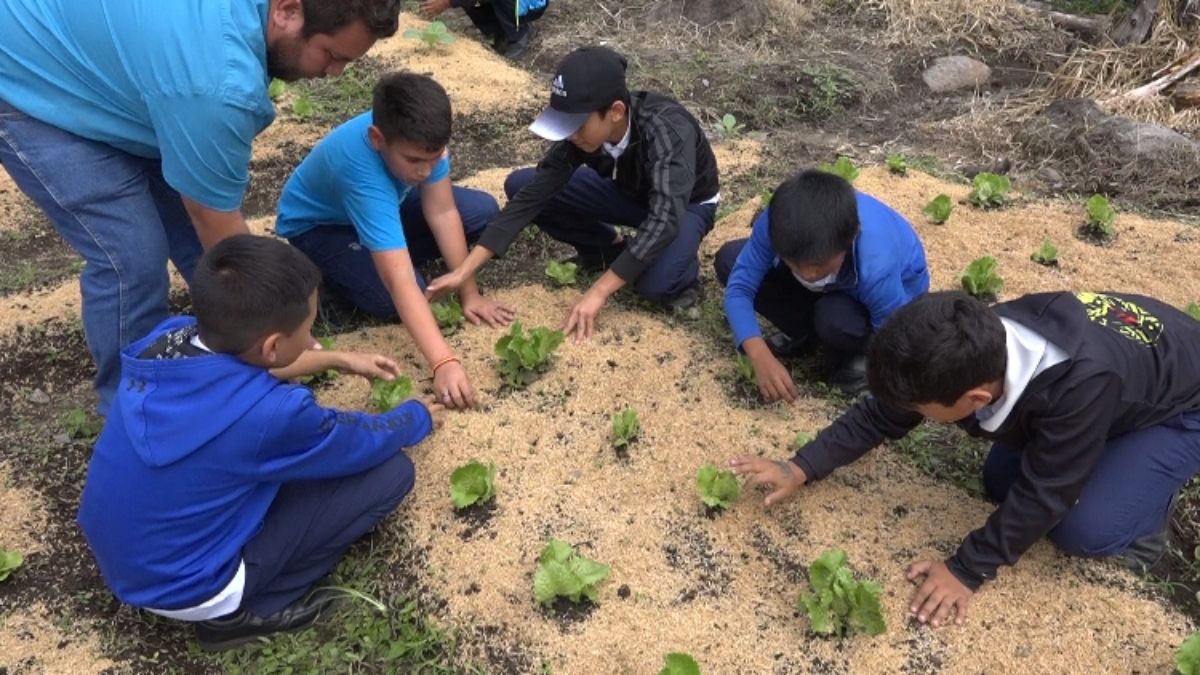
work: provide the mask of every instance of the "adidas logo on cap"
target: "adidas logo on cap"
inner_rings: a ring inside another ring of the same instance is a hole
[[[552,83],[552,94],[561,97],[567,97],[562,75],[560,74],[555,77]]]

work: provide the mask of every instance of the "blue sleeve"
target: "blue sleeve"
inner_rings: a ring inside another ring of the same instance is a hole
[[[244,107],[226,103],[217,97],[201,96],[174,96],[147,100],[147,105],[161,155],[163,176],[167,183],[182,195],[210,209],[226,212],[235,211],[240,207],[248,180],[248,169],[254,137],[271,122],[271,115]]]
[[[775,262],[776,257],[770,242],[767,224],[769,209],[764,211],[755,220],[749,240],[740,253],[730,274],[724,298],[724,308],[735,338],[735,344],[739,349],[747,339],[762,336],[754,306],[754,299],[765,277]]]
[[[385,414],[373,415],[361,412],[340,411],[321,407],[307,388],[294,387],[286,394],[270,420],[258,451],[256,476],[263,481],[287,481],[332,478],[350,475],[370,469],[393,457],[400,449],[418,444],[432,431],[432,420],[428,411],[420,401],[410,400]]]
[[[900,277],[901,270],[898,269],[877,280],[864,291],[860,300],[867,308],[873,328],[877,331],[891,314],[908,303],[910,299]]]

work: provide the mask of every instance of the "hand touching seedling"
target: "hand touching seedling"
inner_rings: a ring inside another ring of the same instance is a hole
[[[764,505],[768,507],[787,500],[794,496],[807,481],[807,476],[799,466],[788,460],[769,460],[761,457],[739,456],[729,462],[734,474],[748,476],[750,486],[766,486],[772,489],[764,500]]]

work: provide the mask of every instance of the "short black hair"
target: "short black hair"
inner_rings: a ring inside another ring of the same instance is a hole
[[[371,35],[378,39],[389,37],[395,34],[398,28],[402,0],[302,0],[304,19],[302,33],[306,38],[316,34],[332,34],[356,21],[362,21]]]
[[[1007,362],[1006,331],[998,316],[984,303],[959,291],[927,293],[894,312],[872,338],[868,347],[868,382],[871,393],[881,400],[907,408],[920,404],[936,403],[946,406],[953,405],[970,389],[1003,379]]]
[[[625,105],[627,118],[632,113],[631,106],[631,94],[626,88],[618,98],[608,102],[595,111],[596,112],[603,116],[608,113],[616,102],[621,102]]]
[[[452,132],[452,112],[450,100],[443,87],[429,76],[403,71],[398,71],[383,76],[374,88],[372,120],[389,143],[399,138],[419,145],[430,151],[437,151],[448,145]]]
[[[239,354],[252,347],[258,339],[272,333],[292,333],[304,323],[309,313],[309,300],[321,281],[321,272],[302,252],[287,243],[269,237],[244,234],[226,238],[205,252],[196,267],[190,287],[190,294],[201,338],[215,352]]]
[[[776,253],[781,259],[798,264],[814,264],[823,263],[850,249],[860,227],[855,190],[847,181],[830,173],[814,170],[805,170],[787,179],[773,193],[769,206],[768,226],[771,241]]]

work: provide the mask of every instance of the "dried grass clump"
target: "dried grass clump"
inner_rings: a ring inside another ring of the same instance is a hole
[[[1030,10],[1015,0],[865,0],[864,7],[881,10],[887,16],[890,39],[893,44],[914,47],[921,50],[931,50],[966,44],[978,52],[991,52],[1011,57],[1021,56],[1038,61],[1049,53],[1060,51],[1068,42],[1070,36],[1055,27],[1045,15]]]

